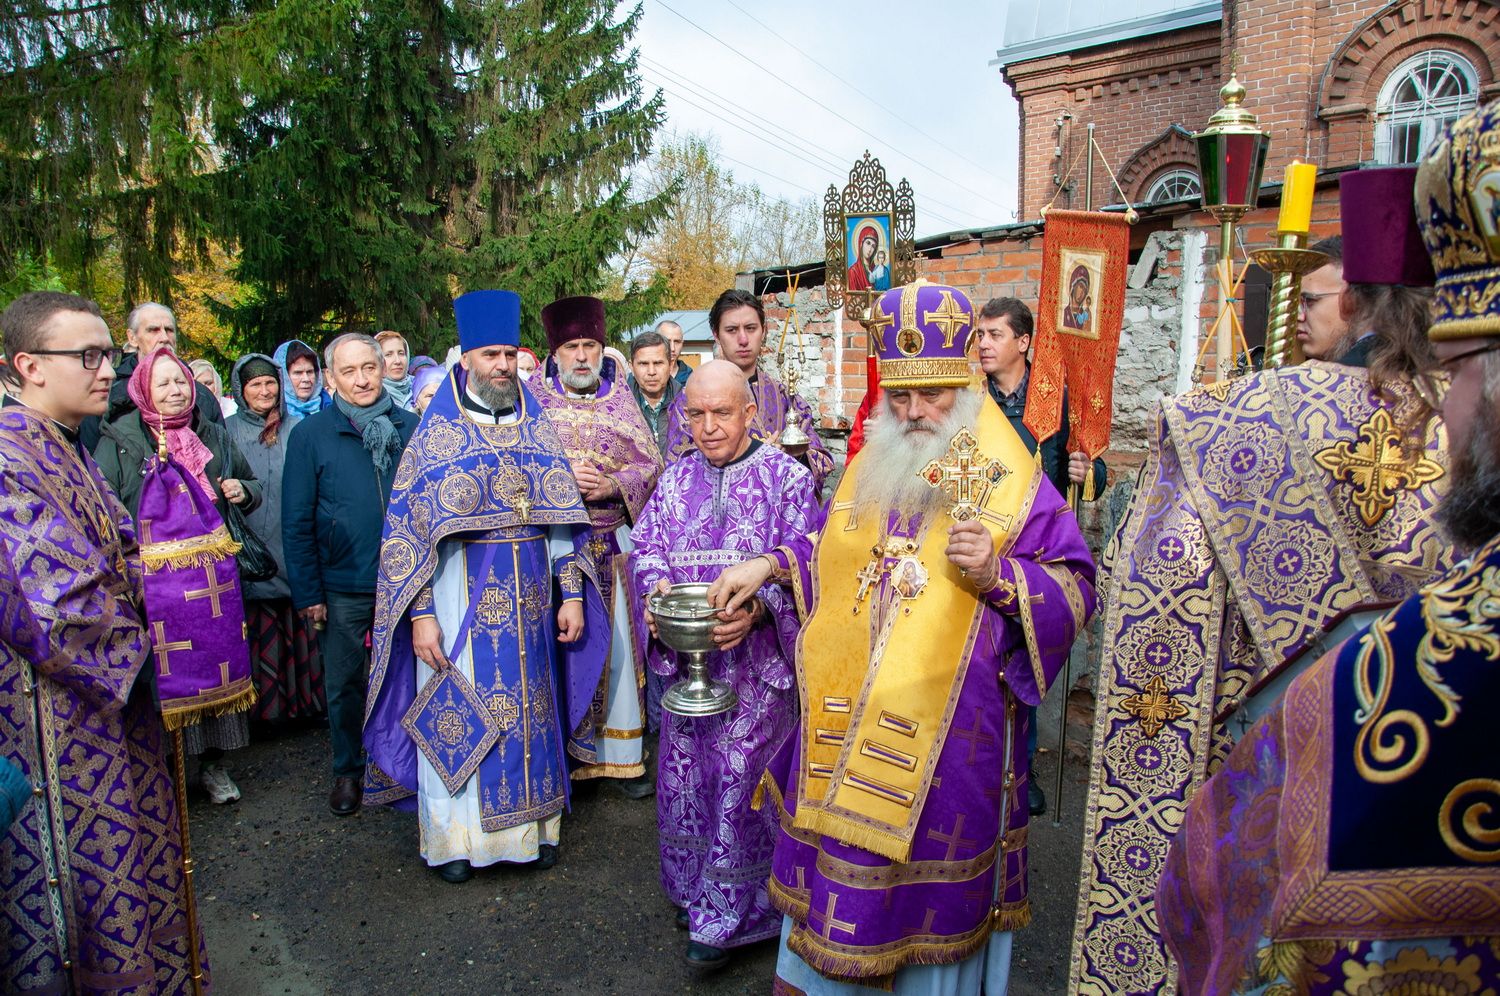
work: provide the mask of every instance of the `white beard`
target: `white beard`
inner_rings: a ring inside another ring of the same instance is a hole
[[[920,513],[925,521],[948,506],[949,498],[918,475],[927,464],[942,457],[947,451],[953,436],[965,427],[975,431],[984,396],[974,391],[960,389],[954,405],[940,423],[925,423],[934,429],[931,433],[910,431],[910,423],[898,421],[891,412],[888,399],[883,399],[876,417],[866,423],[866,441],[855,480],[854,499],[856,517],[871,513],[882,523],[894,509],[905,515]]]

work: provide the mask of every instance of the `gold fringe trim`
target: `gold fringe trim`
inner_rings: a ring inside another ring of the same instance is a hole
[[[980,951],[994,931],[987,918],[969,933],[947,941],[926,941],[912,940],[876,954],[859,954],[847,949],[841,953],[822,946],[821,938],[805,929],[793,929],[786,946],[818,973],[830,979],[880,987],[878,979],[890,976],[907,965],[945,965],[960,962]]]
[[[842,844],[859,848],[900,863],[909,862],[912,845],[911,840],[877,827],[858,824],[846,817],[829,811],[802,804],[793,820],[793,826],[797,829],[835,838]]]
[[[1018,930],[1029,926],[1032,919],[1032,914],[1028,898],[1015,906],[994,909],[991,918],[994,931],[1001,932]]]
[[[254,707],[258,699],[258,692],[252,683],[247,678],[244,683],[246,687],[224,699],[209,704],[182,706],[162,709],[162,718],[165,729],[170,732],[185,728],[205,719],[246,711]]]
[[[761,779],[757,784],[753,792],[750,804],[752,811],[759,812],[762,810],[765,798],[766,790],[766,780],[770,775],[764,772]]]
[[[231,557],[240,552],[242,546],[231,537],[226,527],[221,525],[208,534],[191,539],[147,544],[141,547],[141,559],[148,573],[158,571],[165,567],[178,568],[207,567],[227,557]]]
[[[645,766],[644,762],[633,764],[614,764],[602,763],[590,764],[575,770],[570,776],[573,782],[604,778],[628,779],[638,777],[645,774]]]

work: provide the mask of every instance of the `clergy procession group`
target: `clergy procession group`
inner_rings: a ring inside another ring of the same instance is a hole
[[[201,991],[213,978],[195,915],[182,784],[193,775],[215,803],[239,797],[225,757],[248,741],[249,722],[328,715],[335,816],[383,803],[415,813],[415,847],[434,872],[455,885],[502,861],[545,870],[559,862],[571,795],[592,779],[657,803],[661,881],[695,969],[717,969],[745,944],[778,942],[774,993],[1005,993],[1013,932],[1028,925],[1027,821],[1048,802],[1029,782],[1037,706],[1101,604],[1103,652],[1069,989],[1089,993],[1495,993],[1500,971],[1500,758],[1485,728],[1500,663],[1500,238],[1486,185],[1500,184],[1500,104],[1459,120],[1419,168],[1365,169],[1342,177],[1342,234],[1318,245],[1329,261],[1303,285],[1298,337],[1305,360],[1166,398],[1103,584],[1065,493],[1103,491],[1104,465],[1024,427],[1032,340],[1056,331],[1012,297],[974,306],[959,289],[920,281],[876,294],[869,327],[880,373],[839,477],[806,405],[761,366],[767,317],[756,295],[727,290],[709,314],[720,358],[688,370],[675,327],[634,337],[629,361],[608,349],[602,302],[566,297],[541,311],[546,357],[521,349],[521,298],[506,290],[473,290],[453,301],[459,344],[447,363],[409,359],[400,335],[339,334],[319,353],[299,340],[233,365],[229,396],[178,358],[172,312],[153,304],[135,309],[119,350],[93,301],[52,291],[22,295],[1,314],[8,395],[0,414],[0,904],[4,991],[143,993]],[[707,670],[738,697],[728,712],[691,716],[661,708],[685,670],[656,599],[696,582],[715,611]]]

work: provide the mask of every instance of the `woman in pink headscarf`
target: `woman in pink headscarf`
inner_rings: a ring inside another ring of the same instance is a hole
[[[102,472],[139,525],[141,496],[146,464],[156,454],[162,435],[172,456],[214,500],[222,517],[228,501],[248,512],[260,505],[263,488],[222,425],[199,417],[195,404],[194,380],[190,368],[168,349],[158,349],[145,356],[131,376],[126,389],[135,408],[103,426],[94,456]],[[244,712],[209,719],[184,729],[187,754],[201,756],[200,778],[211,799],[218,804],[237,800],[241,794],[220,763],[224,751],[248,744],[248,724]]]

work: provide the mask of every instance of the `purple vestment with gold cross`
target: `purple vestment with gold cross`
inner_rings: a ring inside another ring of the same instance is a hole
[[[771,757],[797,723],[793,662],[800,620],[790,591],[769,583],[758,593],[769,615],[738,647],[709,655],[710,674],[735,688],[739,704],[727,714],[689,718],[663,712],[657,792],[662,885],[673,904],[688,911],[691,939],[725,949],[777,935],[782,916],[772,907],[767,889],[776,830],[775,815],[766,807],[752,812],[751,799]],[[653,592],[658,583],[712,582],[727,568],[814,532],[822,519],[812,478],[803,465],[776,448],[756,441],[753,450],[720,469],[694,450],[667,468],[633,535],[632,571],[637,593]],[[676,654],[653,639],[646,650],[649,667],[669,680],[685,676]],[[638,598],[634,609],[643,628],[643,607]]]
[[[188,991],[186,900],[175,804],[160,717],[149,684],[137,680],[151,665],[152,644],[146,623],[138,545],[130,516],[95,466],[53,422],[21,404],[0,410],[0,751],[23,770],[36,791],[0,843],[1,987],[4,991],[170,993]]]
[[[1500,543],[1499,538],[1298,676],[1273,710],[1251,729],[1215,775],[1194,794],[1167,860],[1157,895],[1158,916],[1178,971],[1179,992],[1195,995],[1257,991],[1329,996],[1336,993],[1488,993],[1500,974],[1500,838],[1494,813],[1500,805],[1500,753],[1494,749],[1493,704],[1500,696]]]
[[[1083,869],[1071,968],[1071,990],[1108,992],[1163,992],[1172,985],[1153,900],[1162,866],[1189,797],[1220,764],[1234,743],[1218,719],[1264,679],[1354,609],[1398,602],[1449,565],[1451,555],[1432,515],[1447,476],[1444,436],[1436,425],[1411,448],[1404,448],[1403,424],[1416,407],[1411,387],[1391,381],[1377,397],[1364,370],[1316,361],[1214,384],[1163,402],[1140,483],[1118,538],[1111,576],[1092,750],[1094,764],[1085,825]]]
[[[983,470],[1017,488],[1004,505],[978,502],[974,515],[1000,529],[998,584],[982,596],[943,555],[951,514],[928,520],[894,511],[880,523],[860,522],[850,490],[862,462],[879,456],[867,447],[852,463],[817,540],[790,544],[775,552],[809,621],[801,636],[797,660],[803,722],[773,760],[765,779],[763,805],[774,809],[780,826],[771,879],[772,901],[793,921],[786,947],[824,977],[878,986],[906,966],[955,964],[981,951],[993,932],[1023,927],[1031,920],[1027,891],[1027,705],[1038,705],[1095,606],[1093,562],[1070,508],[1040,472],[994,406],[985,405],[975,436],[960,434],[950,454],[953,469]],[[992,463],[991,453],[1002,453],[1014,466]],[[841,666],[846,672],[841,690],[832,679]]]

